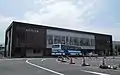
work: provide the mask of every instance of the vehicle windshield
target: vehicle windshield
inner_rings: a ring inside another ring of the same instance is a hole
[[[53,45],[52,48],[59,48],[61,46],[59,45]]]

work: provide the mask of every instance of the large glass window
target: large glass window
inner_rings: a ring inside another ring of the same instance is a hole
[[[80,45],[83,46],[90,46],[90,40],[87,38],[81,38],[80,41]]]
[[[84,46],[84,38],[80,38],[80,45],[83,46]]]
[[[60,44],[61,42],[61,36],[54,36],[54,44]]]
[[[72,37],[70,37],[70,45],[74,45],[74,38]]]
[[[95,39],[91,39],[91,45],[94,46],[95,46]]]
[[[68,46],[67,49],[70,50],[75,50],[75,47],[71,46]]]
[[[61,44],[65,44],[65,36],[62,36],[61,43]]]
[[[69,38],[70,37],[66,36],[66,44],[69,45]]]
[[[47,40],[48,44],[53,44],[53,35],[47,35]]]
[[[54,44],[52,43],[57,44],[61,44],[70,45],[83,46],[91,46],[89,45],[94,46],[95,44],[95,40],[94,39],[84,38],[75,37],[67,36],[53,35],[55,36],[51,35],[48,35],[47,41],[48,39],[48,44]]]
[[[86,40],[87,39],[83,38],[83,46],[86,46]]]
[[[84,38],[84,41],[86,46],[90,46],[90,42],[88,38]]]
[[[74,42],[74,45],[79,45],[78,38],[76,37],[73,38]]]
[[[59,48],[61,46],[57,45],[53,45],[52,48]]]
[[[78,45],[81,46],[81,38],[78,38]]]

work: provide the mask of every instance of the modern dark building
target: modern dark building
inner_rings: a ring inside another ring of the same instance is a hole
[[[17,22],[13,21],[7,29],[6,31],[5,38],[5,51],[4,55],[7,57],[34,57],[47,56],[51,56],[51,48],[52,44],[65,44],[70,45],[77,46],[81,47],[81,50],[85,52],[83,53],[87,53],[93,51],[96,53],[98,53],[100,55],[104,55],[104,52],[107,55],[112,55],[113,51],[112,50],[112,35],[103,34],[87,32],[75,30],[72,30],[60,28],[46,26],[40,25],[31,24],[27,23]]]
[[[120,41],[113,41],[113,51],[114,55],[120,55]]]

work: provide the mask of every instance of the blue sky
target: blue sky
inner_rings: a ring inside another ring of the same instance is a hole
[[[120,0],[1,0],[0,5],[0,43],[4,43],[4,34],[5,30],[8,26],[13,20],[25,22],[28,22],[36,24],[41,24],[58,27],[73,29],[85,31],[87,31],[99,33],[103,33],[112,34],[113,36],[113,40],[120,40],[120,34],[119,36],[120,26],[120,5]]]

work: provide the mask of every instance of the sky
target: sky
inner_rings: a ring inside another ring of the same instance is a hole
[[[5,31],[12,21],[16,21],[30,23],[42,25],[57,27],[71,29],[83,31],[99,33],[108,34],[113,35],[113,40],[116,41],[120,41],[120,33],[119,35],[120,29],[120,7],[120,0],[1,0],[0,3],[0,43],[4,43],[5,37]]]

